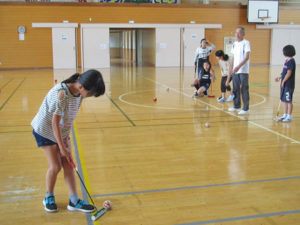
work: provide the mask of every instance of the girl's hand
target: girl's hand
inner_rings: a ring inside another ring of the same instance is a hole
[[[64,148],[60,148],[60,151],[61,157],[66,158],[69,163],[70,163],[70,157],[72,160],[72,154],[71,153],[67,148],[63,147]]]
[[[66,148],[69,149],[69,152],[71,147],[70,143],[70,139],[69,134],[67,137],[63,139],[63,142]]]
[[[230,82],[228,81],[230,80],[226,80],[225,86],[227,86],[228,87]]]
[[[279,82],[281,78],[282,77],[276,77],[275,80],[275,82]]]

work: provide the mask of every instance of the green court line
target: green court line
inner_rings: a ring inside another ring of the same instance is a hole
[[[10,83],[13,79],[12,77],[11,79],[2,86],[0,87],[0,91]]]
[[[24,78],[16,88],[10,95],[6,100],[0,107],[0,112],[3,108],[7,103],[10,99],[20,87],[22,85],[26,78]]]
[[[132,126],[136,126],[136,125],[128,116],[117,104],[110,96],[106,94],[107,97],[116,107],[125,117],[132,125]]]
[[[268,83],[250,83],[249,86],[252,87],[268,87],[271,85]]]
[[[195,125],[195,123],[193,122],[189,123],[176,123],[160,124],[144,124],[138,125],[138,127],[142,127],[155,126],[168,126],[185,125]],[[128,126],[118,126],[116,127],[88,127],[80,128],[80,127],[77,129],[83,129],[81,130],[90,129],[102,129],[107,128],[105,129],[116,128],[121,128],[130,127]],[[210,122],[210,124],[222,122],[246,122],[249,120],[229,120],[227,121],[220,121]],[[200,122],[204,124],[205,121]]]

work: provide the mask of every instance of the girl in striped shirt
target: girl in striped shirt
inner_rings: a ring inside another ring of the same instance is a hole
[[[101,73],[95,70],[90,70],[81,74],[77,73],[60,83],[56,85],[48,92],[41,105],[38,112],[31,123],[33,131],[38,147],[42,148],[48,161],[49,167],[46,176],[46,186],[47,190],[45,198],[43,202],[46,211],[50,212],[54,212],[58,210],[55,202],[54,193],[54,188],[58,174],[62,167],[64,170],[64,177],[68,187],[70,200],[67,208],[71,211],[93,212],[95,210],[94,206],[89,204],[78,198],[77,193],[74,171],[70,163],[73,159],[72,158],[69,134],[74,120],[79,109],[82,99],[92,96],[98,97],[104,94],[105,90],[105,85]]]

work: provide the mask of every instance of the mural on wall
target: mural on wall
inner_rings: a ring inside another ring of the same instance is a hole
[[[100,4],[101,2],[104,3],[135,3],[139,4],[142,3],[146,3],[163,4],[176,4],[179,2],[176,0],[99,0]]]

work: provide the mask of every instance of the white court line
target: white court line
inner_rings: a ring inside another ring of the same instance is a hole
[[[249,120],[246,120],[244,116],[238,116],[231,112],[225,111],[223,109],[211,104],[206,102],[199,99],[195,99],[198,101],[217,110],[221,111],[228,114],[241,120],[247,121],[248,123],[265,130],[276,135],[288,140],[291,141],[292,144],[300,144],[300,141],[294,139],[280,133],[276,131],[270,129],[262,125],[261,125]],[[186,93],[181,91],[179,91],[176,89],[168,86],[164,84],[154,80],[141,76],[145,79],[149,81],[160,85],[166,88],[170,88],[169,89],[188,97],[190,97],[191,96]]]
[[[138,107],[150,108],[159,109],[173,110],[190,111],[200,110],[201,111],[207,111],[207,110],[191,108],[180,108],[172,107],[156,106],[146,105],[140,104],[129,102],[123,99],[124,96],[131,94],[142,93],[140,92],[154,91],[152,90],[142,90],[144,91],[139,91],[127,92],[119,96],[119,100],[124,103],[130,105]]]

